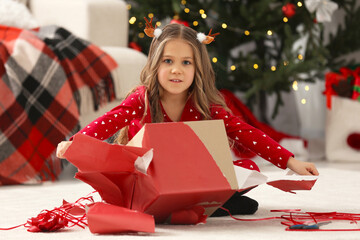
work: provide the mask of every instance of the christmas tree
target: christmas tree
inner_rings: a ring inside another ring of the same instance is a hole
[[[217,87],[245,93],[246,102],[249,107],[257,106],[266,107],[266,95],[276,94],[277,98],[273,116],[277,114],[278,108],[282,103],[281,93],[290,91],[293,84],[299,81],[313,81],[315,75],[320,75],[323,79],[324,69],[337,69],[343,65],[354,64],[351,62],[339,61],[340,57],[349,53],[360,49],[360,29],[357,25],[360,21],[360,7],[356,7],[356,0],[333,1],[327,0],[284,1],[278,0],[262,0],[256,1],[240,0],[127,0],[130,13],[130,28],[129,41],[131,46],[147,53],[151,40],[143,36],[144,17],[154,17],[154,22],[160,27],[171,22],[181,23],[207,34],[210,29],[221,34],[212,44],[208,45],[208,49],[217,77]],[[324,44],[324,29],[323,22],[331,21],[333,12],[338,9],[343,9],[346,13],[344,27],[339,27],[337,33],[330,36],[328,43]],[[261,121],[267,121],[263,117]]]

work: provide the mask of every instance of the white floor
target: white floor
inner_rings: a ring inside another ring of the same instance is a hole
[[[208,218],[207,224],[188,226],[156,225],[156,233],[150,234],[139,233],[108,235],[92,235],[88,229],[72,228],[53,233],[28,233],[24,227],[8,231],[0,231],[0,239],[8,240],[13,239],[70,239],[74,240],[81,239],[190,239],[263,239],[302,239],[327,239],[360,239],[360,232],[343,231],[339,232],[291,232],[285,231],[285,226],[281,225],[279,220],[274,220],[259,222],[242,222],[234,220],[229,217],[222,217],[218,218]],[[258,212],[252,216],[239,216],[246,218],[260,218],[279,215],[269,211],[276,209],[302,209],[302,211],[329,212],[334,211],[343,212],[360,213],[360,163],[328,163],[324,161],[316,162],[321,175],[311,191],[300,191],[296,194],[286,193],[267,185],[262,185],[249,192],[247,195],[257,200],[260,204]],[[72,202],[92,191],[91,187],[77,180],[70,180],[66,178],[59,182],[28,186],[6,186],[0,187],[0,227],[7,227],[25,223],[27,218],[35,216],[43,209],[50,209],[61,205],[63,199]],[[262,165],[262,172],[269,176],[279,174],[281,170],[269,165]],[[327,227],[339,227],[335,222]],[[345,226],[340,225],[340,227],[347,227],[351,226],[347,222]],[[359,227],[354,224],[350,227]]]

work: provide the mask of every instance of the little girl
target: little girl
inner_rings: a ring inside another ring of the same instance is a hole
[[[179,24],[169,24],[162,29],[152,29],[150,20],[145,31],[148,35],[154,37],[150,47],[147,63],[141,74],[141,85],[135,88],[131,92],[121,104],[89,124],[77,134],[84,134],[102,140],[107,139],[122,129],[117,138],[118,143],[126,144],[140,129],[146,123],[193,121],[216,119],[223,119],[229,140],[239,143],[253,151],[266,160],[283,169],[289,168],[300,175],[319,175],[316,167],[312,163],[297,161],[291,153],[282,147],[276,142],[259,130],[243,122],[237,117],[232,115],[215,86],[215,75],[205,45],[213,39],[214,34],[207,37],[186,26]],[[242,196],[242,193],[236,193],[225,205],[232,214],[255,213],[258,205],[256,201]],[[63,159],[64,153],[71,144],[71,140],[59,143],[57,150],[57,156]],[[233,162],[238,165],[252,169],[258,170],[257,165],[249,160]],[[218,211],[215,215],[223,215]]]

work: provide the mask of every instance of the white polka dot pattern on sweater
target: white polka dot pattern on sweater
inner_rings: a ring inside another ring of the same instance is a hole
[[[239,144],[249,149],[266,160],[281,168],[286,169],[287,161],[293,154],[280,146],[277,142],[273,140],[261,131],[240,120],[239,118],[234,116],[221,107],[216,106],[212,106],[210,110],[212,119],[222,119],[224,122],[226,131],[228,136]],[[151,122],[151,114],[144,112],[145,108],[145,91],[144,87],[139,87],[136,91],[127,98],[118,106],[97,119],[79,132],[99,139],[107,139],[123,127],[130,125],[129,128],[136,127],[135,134],[142,126],[133,122],[136,121],[140,121],[145,116],[145,122]],[[185,106],[181,117],[181,121],[198,121],[202,119],[201,115],[192,104],[190,99]],[[164,121],[167,122],[171,122],[172,121],[171,120],[163,109]]]

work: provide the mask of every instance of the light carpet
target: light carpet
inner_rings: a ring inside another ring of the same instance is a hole
[[[274,220],[254,222],[242,222],[234,220],[229,217],[220,217],[218,218],[208,218],[207,223],[193,226],[185,225],[156,225],[155,233],[151,234],[138,233],[107,235],[93,235],[89,230],[76,227],[52,233],[29,233],[23,227],[8,231],[0,231],[0,240],[22,239],[33,240],[50,239],[54,240],[61,239],[81,240],[90,239],[194,239],[198,240],[207,239],[272,239],[277,240],[284,239],[288,240],[295,239],[305,240],[310,239],[325,240],[340,239],[360,239],[360,231],[354,232],[345,231],[335,232],[293,232],[285,231],[285,226],[281,225],[280,220]],[[258,212],[251,216],[236,216],[244,218],[261,218],[281,215],[277,213],[271,213],[270,210],[277,209],[300,209],[304,211],[327,212],[335,211],[339,212],[360,213],[360,164],[340,164],[320,162],[316,164],[320,172],[320,176],[312,191],[298,191],[297,194],[286,193],[267,185],[262,185],[250,191],[247,195],[257,200],[260,204]],[[67,180],[51,183],[45,183],[41,185],[19,186],[0,186],[0,227],[8,227],[24,223],[28,218],[36,216],[43,209],[51,209],[61,205],[63,199],[73,202],[93,191],[90,186],[77,180]],[[275,167],[263,166],[262,172],[270,177],[281,173]],[[339,227],[348,227],[351,225],[347,224]],[[354,223],[352,227],[360,227]]]

